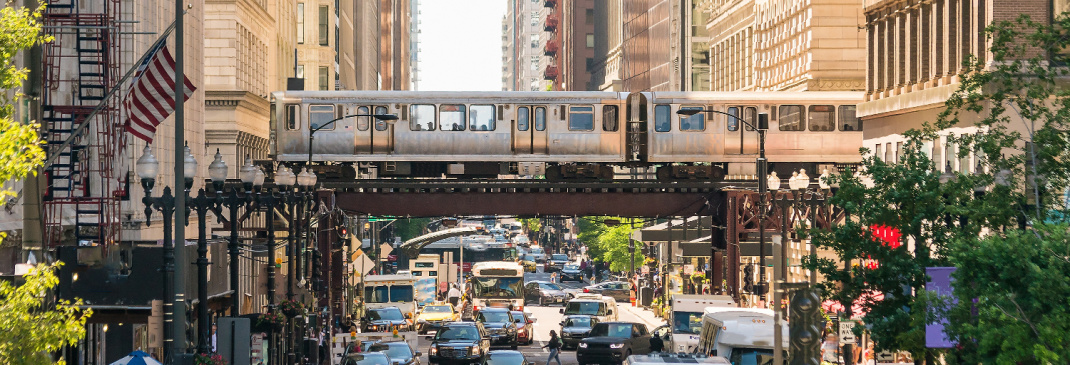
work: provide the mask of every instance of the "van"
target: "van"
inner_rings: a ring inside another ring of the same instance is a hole
[[[618,321],[618,312],[617,303],[613,298],[594,294],[577,294],[575,298],[571,299],[559,312],[566,315],[589,315],[596,318],[600,322]]]

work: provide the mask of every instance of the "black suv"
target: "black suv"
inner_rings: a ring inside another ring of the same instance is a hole
[[[412,331],[413,327],[411,322],[407,316],[402,314],[399,308],[395,307],[386,307],[386,308],[367,309],[362,320],[362,332],[389,332],[396,328],[399,332],[404,331]]]
[[[504,308],[482,308],[476,315],[476,320],[482,324],[486,331],[492,345],[497,346],[509,346],[513,349],[518,348],[517,333],[517,327],[514,319],[510,311]]]
[[[640,355],[649,353],[651,336],[644,324],[628,322],[606,322],[596,324],[591,330],[588,337],[579,342],[577,350],[577,360],[580,365],[595,363],[605,364],[610,363],[620,364],[631,355],[635,354]]]
[[[490,342],[482,323],[474,322],[455,322],[447,324],[439,330],[433,338],[428,353],[429,363],[434,364],[477,364],[482,363],[490,348]]]
[[[546,264],[545,272],[549,272],[560,271],[564,266],[570,262],[568,255],[562,254],[553,254]]]

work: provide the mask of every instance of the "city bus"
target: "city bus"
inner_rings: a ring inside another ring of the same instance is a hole
[[[491,307],[511,308],[518,311],[523,310],[524,300],[524,271],[522,265],[516,262],[497,261],[495,262],[480,262],[473,265],[470,281],[472,292],[472,298],[473,310],[477,312],[482,308]]]

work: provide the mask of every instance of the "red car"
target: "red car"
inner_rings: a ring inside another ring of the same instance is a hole
[[[517,343],[529,345],[533,343],[533,339],[534,333],[533,328],[534,318],[530,318],[526,313],[519,311],[512,311],[511,313],[517,328]]]

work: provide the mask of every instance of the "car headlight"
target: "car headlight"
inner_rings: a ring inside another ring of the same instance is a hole
[[[470,352],[469,350],[470,355],[478,355],[478,347],[470,347]]]
[[[578,346],[578,348],[582,348],[584,349],[588,347],[586,343],[579,343]]]
[[[619,343],[617,344],[610,344],[609,348],[610,347],[612,349],[619,349],[623,347],[624,345],[623,343]]]
[[[437,355],[438,349],[437,351],[437,347],[433,346],[429,349],[429,355],[433,356]]]

